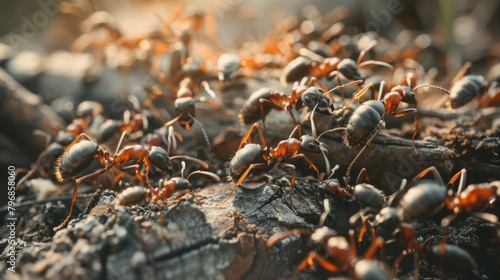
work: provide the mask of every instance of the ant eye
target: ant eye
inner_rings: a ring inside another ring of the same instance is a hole
[[[162,155],[161,154],[157,154],[159,155],[156,155],[156,161],[160,162],[164,162],[166,158]]]
[[[308,96],[307,95],[304,99],[305,104],[306,103],[310,103],[311,102],[311,98]]]
[[[314,148],[315,148],[316,145],[314,143],[310,143],[308,144],[309,148],[313,149]]]

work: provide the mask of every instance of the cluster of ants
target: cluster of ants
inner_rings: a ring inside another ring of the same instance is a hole
[[[70,220],[77,195],[77,184],[94,179],[100,186],[129,185],[139,181],[141,186],[127,188],[116,198],[116,205],[130,205],[147,199],[151,203],[171,198],[177,188],[190,189],[189,177],[200,173],[218,182],[221,178],[207,170],[197,170],[184,177],[185,161],[192,161],[204,169],[209,169],[209,164],[201,159],[185,155],[172,155],[182,138],[173,128],[176,123],[183,129],[190,129],[195,124],[201,127],[208,149],[211,144],[202,123],[195,118],[195,103],[204,100],[224,113],[232,114],[218,103],[215,92],[205,80],[213,73],[218,81],[218,89],[229,87],[235,80],[269,68],[283,69],[280,80],[285,85],[294,84],[290,94],[269,88],[262,88],[251,94],[237,116],[241,125],[250,125],[227,169],[228,179],[235,185],[228,197],[216,205],[224,204],[256,169],[268,169],[276,165],[291,169],[290,200],[296,177],[294,161],[302,159],[315,171],[320,183],[336,198],[357,200],[362,209],[350,219],[352,226],[361,223],[357,239],[371,238],[373,243],[362,259],[357,255],[355,230],[350,230],[348,240],[322,224],[329,213],[328,200],[324,202],[325,210],[319,228],[313,231],[297,229],[271,236],[266,244],[270,247],[291,234],[309,234],[312,242],[323,249],[312,251],[296,269],[315,268],[315,262],[331,273],[349,273],[359,279],[369,275],[388,276],[383,264],[373,258],[386,242],[400,239],[402,254],[390,261],[396,269],[406,256],[414,254],[428,260],[436,259],[447,264],[464,268],[475,268],[474,260],[463,248],[443,242],[432,247],[432,239],[420,244],[411,223],[416,219],[429,217],[445,206],[453,212],[441,221],[444,228],[462,214],[472,215],[495,225],[495,237],[498,220],[495,215],[482,212],[497,197],[498,185],[494,183],[465,186],[465,169],[458,173],[446,185],[434,166],[424,170],[407,184],[404,179],[399,191],[386,198],[378,188],[364,182],[367,176],[363,169],[354,186],[350,185],[350,172],[354,163],[385,126],[386,115],[400,117],[411,113],[415,114],[412,141],[416,138],[419,126],[416,91],[437,89],[447,95],[435,105],[439,107],[448,101],[452,109],[460,108],[473,100],[480,100],[481,107],[496,104],[499,94],[495,81],[488,81],[480,75],[466,75],[472,63],[466,63],[453,80],[448,89],[421,81],[431,77],[417,61],[422,50],[413,50],[415,59],[405,58],[404,65],[411,65],[387,84],[384,77],[367,74],[360,70],[367,66],[382,67],[392,71],[401,58],[397,56],[379,60],[362,61],[366,54],[378,55],[372,50],[380,41],[362,33],[352,37],[341,34],[338,23],[328,24],[326,15],[315,27],[316,37],[300,29],[301,24],[283,21],[252,51],[254,59],[230,52],[222,52],[217,57],[210,49],[221,50],[216,42],[209,14],[197,10],[184,13],[175,7],[160,29],[139,38],[127,38],[104,11],[91,14],[85,21],[85,33],[75,42],[74,49],[78,51],[91,50],[100,63],[107,63],[110,52],[127,53],[125,67],[142,56],[158,84],[145,88],[150,95],[141,102],[130,97],[131,108],[124,112],[123,120],[105,119],[98,103],[88,101],[80,104],[72,123],[60,130],[58,136],[39,157],[34,167],[18,182],[18,188],[28,179],[36,175],[55,178],[60,182],[71,180],[75,182],[70,210],[66,218],[54,231],[64,228]],[[335,179],[325,178],[306,153],[322,153],[328,175],[331,170],[327,147],[320,140],[324,133],[342,132],[346,148],[362,148],[348,167],[344,187]],[[266,145],[266,117],[273,109],[288,112],[295,127],[288,138],[271,147]],[[347,109],[352,111],[345,127],[334,127],[317,135],[313,118],[315,113],[338,117]],[[295,113],[308,107],[313,135],[302,135],[302,126],[296,122]],[[159,97],[174,101],[175,117],[167,119],[155,102]],[[174,177],[173,160],[182,160],[181,177]],[[118,136],[119,141],[113,154],[103,147]],[[347,101],[344,90],[348,87],[360,87]],[[342,51],[357,54],[357,60],[339,56]],[[336,86],[329,90],[321,81],[336,82]],[[250,143],[255,130],[261,143]],[[447,189],[459,179],[458,191]],[[371,100],[357,103],[369,91]],[[164,91],[165,86],[177,92],[174,96]],[[434,180],[422,180],[429,172],[434,175]],[[162,178],[152,184],[151,176]],[[160,127],[150,127],[160,119]],[[101,166],[93,169],[96,159]],[[385,43],[387,48],[398,48]],[[403,102],[408,105],[399,110]]]

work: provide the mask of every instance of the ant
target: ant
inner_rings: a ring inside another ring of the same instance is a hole
[[[40,130],[34,130],[32,135],[37,136],[45,137],[45,150],[39,154],[34,166],[19,180],[16,186],[16,190],[22,186],[24,182],[33,176],[38,172],[39,175],[46,178],[53,174],[55,160],[63,153],[65,147],[66,147],[81,133],[88,129],[89,125],[93,123],[96,120],[97,116],[101,116],[102,110],[103,110],[102,105],[97,102],[91,101],[84,101],[77,106],[76,117],[64,130],[59,130],[55,141],[51,143],[51,135],[44,131]],[[24,168],[23,171],[18,170],[18,173],[24,172]]]
[[[367,230],[367,225],[370,224],[373,239],[375,239],[375,232],[371,221],[376,217],[375,216],[386,204],[384,195],[382,191],[376,188],[376,187],[365,182],[369,181],[369,177],[364,167],[360,172],[356,181],[356,185],[351,190],[352,196],[359,204],[361,208],[357,213],[350,217],[349,222],[351,225],[355,225],[359,221],[361,221],[361,227],[358,236],[358,242],[362,242],[364,234]]]
[[[438,108],[445,103],[449,96],[450,101],[450,105],[452,109],[456,109],[461,107],[465,105],[474,99],[484,96],[487,91],[488,84],[484,77],[480,75],[465,75],[468,69],[472,67],[472,63],[467,61],[453,79],[451,83],[452,86],[450,90],[443,90],[447,95],[437,102],[433,107]]]
[[[466,170],[462,169],[460,173],[461,178],[459,184],[458,190],[454,196],[452,190],[449,191],[445,201],[447,208],[454,212],[441,220],[441,224],[446,227],[454,220],[459,217],[462,213],[471,215],[475,217],[490,222],[497,227],[498,217],[493,214],[480,212],[487,207],[493,204],[497,196],[497,192],[499,188],[498,182],[493,182],[489,184],[483,184],[469,185],[463,192],[462,190],[466,179]]]
[[[288,111],[295,125],[297,125],[296,119],[292,111],[293,106],[297,110],[301,110],[304,104],[311,109],[317,106],[316,110],[320,113],[327,115],[333,114],[334,110],[334,106],[332,102],[332,97],[327,95],[336,90],[345,87],[362,83],[362,81],[356,81],[337,86],[328,91],[321,84],[314,76],[306,86],[307,78],[302,79],[301,83],[295,82],[290,97],[281,92],[265,87],[258,90],[251,94],[242,108],[238,116],[240,124],[250,124],[262,119],[264,130],[267,131],[265,123],[266,115],[273,109],[281,111]],[[322,88],[313,87],[314,84],[318,84]]]
[[[315,77],[328,77],[330,80],[337,76],[338,83],[341,84],[339,74],[341,74],[349,80],[364,80],[368,77],[360,73],[359,69],[368,65],[378,65],[393,69],[392,65],[381,61],[375,61],[373,60],[362,62],[361,61],[365,54],[367,52],[376,45],[376,41],[372,40],[359,54],[357,61],[349,58],[342,59],[335,57],[324,58],[323,56],[319,55],[308,49],[302,48],[299,52],[300,56],[290,62],[285,68],[281,80],[283,84],[296,80],[299,76],[303,77],[305,73],[309,74]]]
[[[191,129],[193,123],[197,123],[201,128],[208,147],[210,148],[210,142],[202,123],[195,118],[195,102],[198,101],[206,102],[218,109],[219,109],[228,114],[232,114],[232,112],[223,108],[214,101],[216,98],[215,92],[209,88],[209,84],[205,81],[201,82],[201,85],[210,96],[211,100],[204,97],[202,97],[196,100],[194,98],[196,90],[195,84],[191,78],[184,78],[180,83],[174,103],[174,105],[177,116],[164,124],[164,127],[168,127],[177,122],[178,122],[180,126],[187,130]],[[153,100],[160,96],[170,98],[170,96],[163,93],[154,92],[154,95],[145,100],[144,104],[149,107]]]
[[[396,111],[401,102],[410,103],[416,103],[415,92],[418,88],[429,87],[446,90],[437,86],[425,84],[412,88],[405,86],[397,86],[392,88],[390,92],[384,95],[382,90],[386,82],[382,81],[380,87],[378,100],[375,100],[374,92],[375,92],[373,84],[369,84],[357,93],[353,98],[358,99],[371,88],[371,93],[370,100],[363,103],[355,109],[350,118],[346,127],[336,128],[325,131],[318,136],[319,139],[324,133],[339,131],[344,131],[343,138],[344,144],[349,148],[354,148],[363,147],[348,167],[346,177],[350,180],[350,172],[355,162],[363,152],[373,141],[378,134],[385,126],[385,116],[390,115],[396,117],[402,117],[409,113],[415,113],[414,126],[412,140],[412,145],[415,152],[416,150],[414,140],[418,132],[418,112],[416,108],[408,108]]]
[[[302,136],[300,125],[296,126],[290,135],[288,139],[280,141],[275,148],[266,146],[266,143],[259,125],[256,122],[247,132],[242,139],[238,150],[230,162],[227,172],[229,180],[235,184],[229,195],[221,202],[216,204],[217,207],[223,204],[234,194],[236,189],[248,176],[253,169],[262,169],[267,168],[275,162],[292,170],[290,185],[291,183],[290,200],[291,206],[293,209],[292,196],[295,180],[295,166],[284,161],[290,162],[302,157],[308,164],[312,168],[316,171],[318,179],[321,180],[320,172],[313,162],[303,153],[299,153],[299,149],[309,152],[322,152],[326,160],[325,151],[325,147],[312,137]],[[257,130],[260,140],[260,144],[256,144],[248,142],[254,129]],[[300,140],[293,137],[296,132],[300,135]]]
[[[324,226],[313,231],[304,229],[293,229],[289,231],[278,233],[270,237],[266,243],[267,247],[272,247],[279,241],[291,235],[300,234],[305,234],[310,235],[310,242],[325,249],[327,254],[333,260],[329,260],[319,254],[316,250],[310,252],[307,256],[297,267],[295,274],[303,270],[307,267],[314,270],[314,262],[316,262],[324,269],[332,273],[343,273],[351,270],[351,275],[357,279],[364,279],[368,276],[373,275],[390,279],[388,273],[381,263],[372,259],[379,247],[383,244],[384,240],[380,237],[376,238],[360,260],[358,256],[354,238],[354,230],[349,230],[349,242],[345,237],[337,235],[336,231]]]
[[[204,171],[198,170],[191,172],[186,178],[184,175],[185,166],[185,162],[182,161],[181,177],[174,177],[167,180],[165,179],[159,179],[158,190],[154,191],[152,195],[147,193],[144,187],[139,186],[131,187],[127,188],[117,196],[115,204],[116,206],[123,205],[131,205],[141,201],[146,198],[152,203],[156,203],[158,200],[170,198],[176,188],[189,189],[193,188],[192,184],[189,182],[189,178],[194,175],[199,174],[212,178],[214,181],[219,182],[221,178],[215,174],[211,172]]]
[[[164,149],[155,146],[148,150],[144,146],[138,145],[127,146],[120,149],[122,142],[118,142],[117,150],[113,156],[110,156],[109,152],[103,149],[86,134],[82,133],[67,147],[62,156],[57,159],[55,170],[55,175],[58,181],[62,182],[68,179],[75,179],[75,184],[69,214],[59,227],[54,228],[54,231],[59,231],[69,222],[72,212],[77,193],[77,186],[85,180],[97,177],[113,167],[117,167],[124,172],[134,170],[137,178],[144,184],[144,180],[140,170],[144,165],[147,186],[152,189],[149,180],[149,171],[153,167],[162,173],[171,172],[171,159],[182,159],[193,160],[199,163],[205,168],[209,168],[207,164],[197,159],[190,157],[181,155],[170,157]],[[89,174],[77,177],[90,166],[96,157],[99,162],[104,168],[99,169]]]
[[[200,174],[212,178],[216,182],[220,182],[220,177],[215,174],[211,172],[199,170],[194,171],[185,177],[184,175],[185,167],[185,163],[183,160],[181,163],[182,167],[181,172],[181,177],[173,177],[167,180],[163,179],[160,179],[158,187],[159,191],[155,192],[150,201],[154,204],[157,200],[169,198],[173,195],[174,190],[177,188],[187,189],[188,190],[193,188],[193,185],[190,183],[189,178],[194,175]]]
[[[97,135],[97,139],[99,143],[107,142],[118,130],[122,133],[120,138],[124,138],[125,136],[137,133],[139,137],[143,135],[143,130],[148,130],[148,120],[144,114],[140,114],[129,110],[125,110],[123,116],[123,121],[118,121],[110,119],[104,122],[99,128]],[[122,140],[118,141],[121,142]]]

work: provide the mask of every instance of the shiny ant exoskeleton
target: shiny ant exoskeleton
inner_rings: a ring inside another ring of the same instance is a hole
[[[265,169],[276,163],[292,170],[290,182],[291,185],[290,198],[291,205],[293,209],[292,194],[295,183],[295,166],[287,162],[303,158],[308,164],[312,168],[316,171],[318,179],[321,180],[320,172],[313,162],[305,155],[299,152],[300,148],[304,151],[316,153],[325,153],[325,149],[321,143],[311,137],[302,136],[299,124],[293,130],[288,139],[280,141],[275,148],[267,146],[263,135],[259,125],[256,122],[247,132],[243,137],[237,152],[231,160],[227,172],[229,180],[235,184],[229,195],[221,202],[216,204],[217,207],[223,204],[234,194],[236,189],[250,174],[255,169]],[[260,144],[250,143],[249,140],[254,129],[257,130],[260,140]],[[295,133],[299,134],[300,139],[294,138]]]
[[[232,112],[223,108],[215,102],[216,96],[214,92],[210,89],[209,84],[205,81],[201,82],[201,87],[203,87],[206,93],[210,94],[210,98],[201,97],[196,99],[194,98],[197,92],[196,86],[191,78],[185,78],[180,82],[174,102],[175,111],[177,116],[164,124],[164,127],[168,127],[178,122],[181,127],[187,130],[191,129],[193,123],[197,123],[201,128],[208,147],[210,148],[210,142],[204,128],[203,124],[195,118],[195,102],[198,101],[206,102],[218,109],[220,109],[227,114],[232,114]],[[163,96],[167,98],[171,98],[171,96],[160,92],[153,92],[153,95],[151,96],[143,102],[147,106],[152,106],[152,101],[160,96]]]
[[[305,48],[300,49],[300,56],[290,62],[285,68],[281,79],[282,83],[294,82],[309,74],[317,78],[321,78],[325,77],[331,79],[337,77],[340,86],[340,80],[339,73],[349,80],[364,80],[368,77],[360,72],[359,69],[368,65],[378,65],[393,69],[392,65],[381,61],[375,61],[373,60],[362,62],[361,61],[367,51],[374,47],[377,41],[373,41],[361,51],[358,57],[357,61],[347,58],[342,59],[335,57],[331,57],[325,58]]]
[[[350,179],[350,172],[354,163],[385,126],[385,116],[389,115],[397,117],[401,117],[409,113],[415,113],[414,126],[412,140],[413,149],[416,151],[414,140],[418,131],[418,112],[416,108],[408,108],[397,111],[401,102],[416,103],[416,100],[414,91],[423,87],[430,87],[439,89],[443,89],[433,85],[420,85],[412,89],[406,86],[399,86],[393,87],[389,93],[383,95],[382,90],[385,83],[381,83],[378,100],[375,100],[374,89],[372,84],[366,86],[356,94],[353,98],[359,98],[371,88],[371,95],[370,100],[363,103],[354,111],[350,118],[346,127],[336,128],[325,131],[318,136],[319,139],[325,133],[340,131],[344,131],[343,140],[345,145],[350,148],[363,147],[348,167],[346,177]]]
[[[83,132],[67,147],[62,156],[57,159],[55,170],[55,175],[58,181],[62,182],[69,179],[75,179],[75,183],[70,210],[68,215],[61,225],[55,228],[54,231],[62,229],[68,222],[71,216],[77,193],[77,186],[85,180],[97,177],[101,175],[108,170],[114,167],[124,172],[129,171],[135,171],[136,178],[152,189],[149,180],[149,172],[153,168],[161,173],[171,173],[171,159],[180,159],[193,160],[208,169],[207,164],[197,159],[190,157],[181,155],[170,157],[164,149],[155,146],[148,149],[140,145],[132,145],[121,148],[121,142],[118,143],[116,153],[112,156],[105,150],[101,148],[98,144],[94,142]],[[89,167],[96,158],[105,167],[86,175],[78,176]],[[141,173],[142,166],[145,166],[145,171],[146,183]],[[117,176],[114,180],[120,179]]]
[[[181,177],[173,177],[169,179],[159,179],[158,188],[153,191],[153,193],[147,193],[147,190],[142,186],[129,187],[119,194],[116,198],[115,206],[124,205],[131,205],[139,202],[147,198],[150,203],[155,203],[160,200],[171,198],[176,188],[191,190],[193,187],[189,180],[191,176],[200,174],[208,177],[212,179],[216,182],[220,181],[220,177],[211,172],[199,170],[194,171],[185,177],[184,174],[185,166],[185,162],[182,161]]]
[[[290,115],[293,122],[297,125],[296,119],[291,109],[301,110],[305,105],[312,110],[316,107],[316,111],[322,114],[329,115],[333,114],[335,110],[330,93],[341,88],[362,83],[362,81],[356,81],[337,86],[328,91],[313,77],[306,86],[307,79],[303,79],[300,83],[295,82],[290,96],[278,91],[265,87],[258,90],[251,94],[242,108],[238,116],[239,120],[242,125],[246,124],[250,124],[262,119],[264,131],[267,131],[265,121],[266,117],[272,109],[283,111],[287,111]],[[319,84],[321,88],[314,87],[313,84]]]
[[[304,229],[294,229],[286,232],[278,233],[272,236],[267,240],[266,245],[270,248],[279,241],[291,235],[300,234],[305,234],[310,235],[311,243],[325,249],[327,256],[325,257],[321,255],[315,250],[310,252],[307,256],[297,267],[295,273],[303,270],[307,267],[313,270],[315,269],[314,262],[318,263],[322,268],[331,273],[341,273],[350,272],[350,275],[356,279],[367,279],[370,277],[378,276],[376,279],[391,279],[387,270],[381,262],[372,259],[377,251],[377,249],[383,245],[384,241],[381,237],[376,238],[361,259],[358,255],[354,238],[354,230],[349,230],[349,242],[344,236],[340,236],[333,230],[323,226],[313,231]]]
[[[439,107],[446,102],[449,97],[451,109],[456,109],[461,107],[465,105],[474,99],[484,96],[488,88],[488,84],[484,77],[480,75],[464,75],[471,66],[472,68],[472,63],[468,62],[467,61],[454,78],[451,83],[451,87],[449,91],[447,90],[444,91],[447,95],[437,102],[434,107],[438,108]]]

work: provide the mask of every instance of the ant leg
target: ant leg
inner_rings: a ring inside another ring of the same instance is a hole
[[[358,234],[358,240],[357,238],[358,243],[361,243],[363,241],[363,237],[367,229],[367,219],[365,215],[360,210],[359,215],[361,222],[361,227]]]
[[[462,67],[457,73],[451,82],[451,85],[453,85],[465,75],[468,70],[468,69],[472,67],[472,63],[470,62],[466,62]]]
[[[343,268],[336,265],[332,263],[316,253],[317,252],[311,252],[306,259],[307,263],[310,267],[312,266],[311,270],[312,269],[314,268],[313,261],[315,261],[324,269],[332,273],[340,272],[343,271]]]
[[[466,181],[466,170],[465,168],[455,174],[450,180],[446,186],[454,184],[457,179],[460,178],[459,186],[457,191],[455,195],[459,195],[462,191],[464,188]]]
[[[363,80],[355,80],[357,81],[352,81],[345,84],[341,84],[325,92],[326,95],[327,93],[329,97],[332,102],[334,101],[332,96],[331,93],[332,92],[339,89],[343,92],[340,93],[344,94],[343,90],[342,90],[344,87],[362,84],[363,82]],[[341,113],[342,112],[354,101],[355,97],[354,97],[341,109]]]
[[[361,184],[364,177],[364,182],[369,182],[369,178],[367,172],[366,173],[366,168],[362,168],[362,169],[358,175],[356,182],[356,184]]]
[[[94,172],[81,177],[75,180],[76,184],[79,184],[84,181],[88,179],[89,179],[100,176],[101,175],[110,168],[103,168]]]
[[[391,69],[391,70],[395,68],[394,67],[388,63],[381,61],[370,60],[368,61],[363,62],[359,64],[358,63],[358,68],[360,68],[364,67],[368,65],[376,65],[385,67]]]
[[[415,114],[414,117],[414,124],[412,140],[412,147],[415,152],[416,152],[416,148],[414,140],[418,132],[419,123],[418,118],[418,110],[415,108],[409,108],[396,112],[392,114],[395,117],[399,117],[404,116],[409,113],[412,112]]]
[[[309,82],[309,87],[310,87],[314,85],[316,85],[320,87],[323,91],[327,92],[327,90],[325,86],[315,77],[312,77]]]
[[[182,115],[179,115],[177,116],[173,119],[167,122],[162,126],[164,127],[168,127],[170,126],[174,123],[178,121],[181,116]]]
[[[318,169],[312,161],[304,154],[300,153],[300,154],[295,155],[287,159],[287,161],[292,161],[292,162],[298,159],[298,158],[302,158],[310,165],[308,166],[312,168],[316,171],[318,179],[321,181],[322,181],[319,170]],[[292,186],[294,181],[295,180],[292,180]]]
[[[288,138],[289,139],[290,139],[295,135],[293,134],[298,133],[298,137],[299,139],[302,135],[301,127],[300,125],[296,125],[296,126]]]
[[[345,111],[352,103],[355,99],[357,99],[361,98],[370,88],[371,92],[371,99],[373,99],[374,93],[375,92],[373,83],[370,84],[364,87],[351,98],[349,102],[340,109],[339,108],[340,112],[341,112]],[[356,83],[359,81],[356,81],[352,83]],[[347,85],[350,83],[346,84]]]
[[[385,123],[382,119],[379,123],[379,127],[375,133],[373,133],[373,134],[353,160],[348,167],[346,174],[346,177],[349,181],[350,179],[350,173],[353,166],[356,161],[368,146],[372,143],[375,138],[384,127],[385,129]]]
[[[265,132],[267,133],[267,130],[265,122],[266,115],[264,111],[264,104],[272,109],[278,110],[280,111],[285,110],[285,107],[281,106],[281,105],[267,99],[262,98],[260,99],[259,100],[259,105],[262,118],[263,126]],[[295,125],[297,122],[290,109],[286,109],[290,112],[290,114]],[[273,95],[275,94],[271,94],[271,96]]]
[[[324,226],[325,221],[328,216],[330,212],[330,205],[329,200],[325,198],[323,201],[324,210],[320,217],[319,222],[319,226],[322,227]]]
[[[149,173],[151,166],[151,164],[147,156],[143,158],[143,163],[145,167],[145,171],[146,183],[147,187],[154,193],[154,189],[150,182],[149,177]],[[140,169],[140,165],[137,165],[136,170],[136,175],[138,175],[143,183],[144,186],[144,183]],[[134,166],[133,164],[132,166]],[[132,167],[131,168],[132,170]]]
[[[115,155],[119,152],[124,139],[127,134],[127,131],[123,131],[121,135],[114,154]]]
[[[194,175],[199,174],[207,176],[211,178],[215,181],[218,182],[222,181],[221,180],[219,176],[211,172],[205,171],[197,170],[192,172],[184,179],[189,180],[190,177]]]
[[[458,218],[458,216],[454,213],[452,213],[441,220],[441,225],[445,228],[449,226],[454,220]]]
[[[53,228],[53,231],[56,232],[60,230],[65,227],[68,223],[72,215],[73,208],[77,197],[77,189],[78,183],[75,183],[74,189],[72,197],[71,204],[70,208],[69,213],[63,222],[58,226]]]
[[[252,170],[257,168],[261,169],[269,167],[268,166],[268,165],[264,163],[254,163],[256,164],[251,164],[247,169],[241,176],[235,184],[235,185],[227,197],[221,202],[214,204],[215,207],[218,207],[225,203],[234,193],[235,192],[237,187],[243,182]]]
[[[254,123],[252,126],[243,137],[240,144],[238,148],[238,150],[242,148],[244,144],[249,143],[247,142],[250,137],[252,132],[253,132],[253,129],[256,129],[259,135],[261,144],[262,147],[266,147],[265,139],[264,138],[262,132],[258,123]]]
[[[374,256],[377,250],[378,249],[382,247],[384,243],[384,239],[381,237],[377,237],[372,243],[365,253],[363,258],[366,259],[372,259]]]
[[[359,65],[363,58],[366,53],[370,50],[377,44],[377,40],[372,40],[361,50],[359,55],[358,56],[358,60],[357,58],[356,64]]]
[[[434,165],[430,167],[425,169],[417,175],[402,189],[402,193],[406,192],[413,184],[424,177],[430,172],[432,172],[435,178],[439,185],[444,186],[446,186],[445,185],[441,176]]]
[[[174,150],[178,149],[177,148],[177,143],[176,138],[179,136],[181,139],[178,141],[182,141],[182,137],[180,134],[176,134],[176,133],[173,126],[169,126],[167,131],[166,135],[163,133],[161,133],[161,138],[163,142],[167,147],[167,154],[170,154],[171,147]]]
[[[170,157],[170,160],[178,159],[182,159],[192,161],[198,164],[205,169],[208,169],[209,167],[208,163],[199,159],[189,156],[181,155],[178,155]]]
[[[266,245],[267,247],[271,247],[275,245],[277,242],[289,236],[299,234],[306,234],[310,235],[314,232],[312,231],[307,229],[303,229],[297,228],[299,229],[293,229],[288,231],[277,233],[272,236],[266,241]]]
[[[342,131],[346,131],[346,128],[344,127],[340,127],[338,128],[330,129],[323,132],[317,137],[318,142],[319,140],[319,138],[323,136],[326,133],[333,132]]]
[[[193,121],[199,125],[201,127],[202,131],[203,134],[207,144],[208,149],[209,149],[210,151],[211,147],[210,141],[206,132],[202,123],[197,120],[194,116],[189,113],[187,113],[189,117],[193,119]]]
[[[43,160],[46,156],[48,152],[47,150],[44,150],[38,157],[34,167],[26,173],[26,175],[21,178],[18,182],[16,186],[16,189],[17,191],[24,182],[25,181],[33,176],[38,169],[40,169],[42,158]],[[20,173],[19,170],[16,169],[16,170],[18,174]]]
[[[283,166],[288,168],[292,170],[291,178],[290,182],[291,186],[290,193],[290,205],[293,212],[295,213],[296,211],[293,205],[293,202],[292,197],[295,184],[296,167],[294,165],[286,163],[283,163]]]
[[[357,252],[355,238],[355,231],[352,229],[351,228],[348,232],[349,242],[349,254],[352,256],[356,256],[358,255]]]

